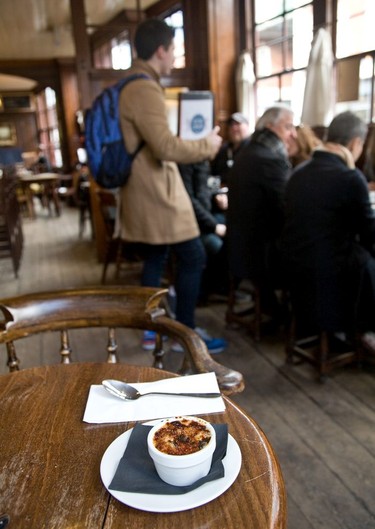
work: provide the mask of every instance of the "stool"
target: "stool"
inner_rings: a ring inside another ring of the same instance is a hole
[[[238,282],[232,278],[230,279],[228,301],[226,315],[226,323],[231,324],[235,323],[247,327],[253,336],[255,341],[259,342],[261,338],[261,330],[262,316],[260,300],[260,289],[257,285],[251,284],[250,290],[252,297],[252,302],[250,306],[240,309],[236,309],[237,305],[236,300],[236,293],[238,286]]]
[[[320,381],[324,381],[327,374],[331,372],[334,368],[355,362],[360,363],[360,354],[356,336],[352,339],[347,338],[343,333],[334,333],[321,330],[316,334],[309,336],[297,337],[297,330],[296,317],[293,315],[286,346],[286,357],[287,363],[296,365],[306,360],[317,369]]]

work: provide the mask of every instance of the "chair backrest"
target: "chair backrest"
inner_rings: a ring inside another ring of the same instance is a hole
[[[7,349],[9,371],[19,370],[19,363],[14,342],[18,340],[35,334],[58,330],[61,334],[61,343],[60,354],[62,363],[70,363],[72,359],[68,330],[82,328],[99,327],[108,328],[107,362],[118,362],[115,328],[128,328],[154,330],[157,334],[156,344],[154,352],[154,367],[163,368],[163,334],[181,342],[186,352],[181,372],[186,373],[215,372],[221,389],[226,394],[242,391],[244,385],[242,375],[212,360],[203,341],[194,331],[167,316],[163,304],[167,291],[155,288],[131,286],[110,286],[62,290],[31,294],[0,300],[0,310],[3,314],[4,320],[0,324],[0,343],[4,343]]]
[[[104,223],[107,237],[110,239],[112,238],[114,231],[115,222],[117,205],[116,196],[112,191],[100,188],[99,187],[96,191],[99,200],[99,204],[100,210]]]

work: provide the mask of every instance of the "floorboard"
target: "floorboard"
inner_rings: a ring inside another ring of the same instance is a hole
[[[374,366],[365,364],[362,369],[349,366],[338,370],[323,383],[318,382],[314,370],[308,365],[288,366],[285,362],[285,336],[281,333],[263,337],[261,343],[255,343],[245,328],[228,328],[225,323],[226,302],[217,300],[197,309],[197,324],[208,329],[211,334],[225,337],[229,343],[226,351],[216,357],[218,361],[242,372],[246,382],[246,390],[232,398],[254,418],[265,432],[278,455],[286,483],[288,498],[288,529],[362,529],[375,527],[375,370]],[[25,246],[18,280],[14,276],[10,260],[0,260],[0,298],[41,290],[100,284],[102,266],[97,260],[95,248],[88,225],[82,240],[78,236],[78,211],[64,206],[61,218],[50,217],[46,211],[38,209],[36,221],[25,219],[23,223]],[[59,346],[50,335],[31,337],[20,346],[20,356],[23,367],[59,361]],[[73,359],[77,361],[106,360],[106,338],[97,330],[85,331],[75,331],[71,339]],[[151,365],[152,353],[144,352],[140,346],[141,331],[124,330],[119,332],[119,355],[122,362]],[[182,361],[182,355],[166,352],[166,368],[177,371]],[[119,282],[136,282],[138,278],[132,274],[120,277]],[[108,283],[114,283],[114,266],[108,269]],[[5,355],[1,356],[0,373],[6,373]]]

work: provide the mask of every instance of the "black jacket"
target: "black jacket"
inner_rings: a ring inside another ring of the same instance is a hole
[[[375,217],[370,203],[365,176],[358,169],[349,169],[343,160],[338,155],[323,151],[316,151],[311,161],[304,163],[295,170],[287,186],[285,198],[286,221],[282,239],[282,249],[286,272],[298,314],[307,322],[323,330],[341,331],[357,325],[362,296],[361,291],[364,281],[372,283],[369,299],[375,300],[375,275],[373,275],[374,261],[371,255],[375,238]]]
[[[200,163],[184,164],[180,164],[179,168],[184,184],[192,202],[193,207],[200,230],[202,234],[215,232],[215,229],[218,222],[212,213],[212,193],[208,185],[208,179],[210,175],[210,167],[208,162],[198,162]]]
[[[242,150],[238,156],[231,172],[231,183],[229,187],[229,204],[227,218],[228,229],[227,233],[229,250],[229,264],[231,273],[236,277],[261,281],[274,266],[273,258],[283,223],[283,195],[290,168],[286,153],[283,153],[282,143],[272,131],[262,132],[268,140],[269,145],[257,141],[256,134],[252,136],[251,140]]]
[[[236,149],[234,149],[232,144],[227,142],[220,149],[216,156],[211,163],[211,174],[214,176],[220,176],[222,186],[229,186],[231,168],[233,167],[234,163],[242,149],[248,144],[250,139],[246,137]]]

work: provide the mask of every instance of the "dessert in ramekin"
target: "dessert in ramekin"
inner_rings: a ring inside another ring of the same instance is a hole
[[[153,460],[157,472],[160,478],[167,483],[177,486],[185,486],[190,485],[199,479],[206,476],[210,470],[214,451],[216,447],[216,435],[213,426],[208,422],[200,418],[184,416],[165,419],[161,421],[150,430],[147,440],[149,454]]]

